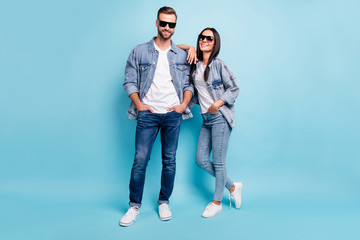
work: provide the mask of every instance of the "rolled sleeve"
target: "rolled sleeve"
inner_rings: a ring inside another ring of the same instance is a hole
[[[194,93],[194,87],[190,80],[190,76],[189,78],[190,72],[190,67],[187,73],[187,76],[185,80],[183,91],[183,92],[187,91],[191,91],[193,95]]]
[[[220,72],[223,84],[224,84],[225,90],[225,91],[220,98],[222,100],[229,105],[233,105],[234,104],[239,92],[239,87],[236,79],[234,75],[224,62],[220,68]]]
[[[130,54],[127,61],[125,69],[125,80],[123,86],[125,90],[129,97],[132,93],[139,92],[138,79],[138,65],[136,61],[135,48]]]

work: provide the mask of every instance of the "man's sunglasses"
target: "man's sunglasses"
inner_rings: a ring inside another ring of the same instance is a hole
[[[166,27],[166,25],[169,25],[169,28],[173,28],[171,29],[175,28],[176,24],[176,23],[169,22],[163,21],[162,21],[158,19],[160,27],[161,26],[162,27]]]
[[[204,41],[206,38],[207,42],[212,42],[214,39],[215,38],[211,36],[199,35],[199,40]]]

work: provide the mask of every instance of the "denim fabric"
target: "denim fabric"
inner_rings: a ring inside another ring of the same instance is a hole
[[[235,100],[239,93],[239,89],[237,81],[234,75],[228,67],[226,63],[222,60],[218,58],[214,58],[209,66],[210,70],[208,79],[207,84],[208,90],[212,97],[215,102],[220,99],[224,101],[226,105],[220,106],[219,110],[232,128],[235,126],[234,118],[235,118],[234,108],[234,104]],[[196,91],[188,106],[189,109],[191,110],[194,105],[198,102]],[[194,80],[197,71],[195,70],[192,76]],[[185,119],[190,117],[190,115],[184,115],[183,118]],[[197,64],[197,69],[201,62],[200,60]]]
[[[145,178],[146,170],[150,157],[153,145],[159,131],[161,135],[162,155],[162,164],[161,187],[158,202],[161,203],[168,203],[173,189],[176,167],[176,153],[181,121],[181,114],[174,111],[164,114],[151,113],[150,111],[139,111],[136,131],[135,146],[135,156],[133,166],[131,172],[131,177],[129,186],[130,190],[130,206],[136,206],[140,208],[142,199]]]
[[[232,129],[221,113],[212,114],[208,113],[202,114],[203,120],[203,124],[200,133],[198,141],[197,149],[196,160],[197,165],[205,170],[213,176],[215,176],[215,191],[214,195],[213,200],[218,201],[222,201],[223,197],[224,189],[225,186],[228,190],[233,186],[233,182],[227,177],[226,162],[226,156],[230,134]],[[212,150],[212,161],[210,161],[210,153]]]
[[[125,80],[123,85],[128,95],[137,92],[141,101],[144,97],[149,89],[152,83],[156,68],[159,54],[154,45],[154,38],[148,42],[140,45],[133,49],[128,58],[125,70]],[[190,66],[187,61],[187,52],[179,48],[172,42],[171,48],[168,53],[168,57],[170,72],[175,89],[181,104],[183,100],[183,93],[187,90],[193,92],[194,90],[193,86],[189,81]],[[138,112],[133,102],[132,101],[128,109],[127,115],[129,119],[136,120]],[[186,118],[192,117],[190,110],[187,108],[183,114],[189,116]]]

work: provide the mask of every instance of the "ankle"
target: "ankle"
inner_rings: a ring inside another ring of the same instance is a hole
[[[230,193],[233,193],[235,189],[235,185],[234,185],[229,189]]]
[[[212,202],[217,205],[221,205],[221,203],[222,202],[218,201],[213,200]]]

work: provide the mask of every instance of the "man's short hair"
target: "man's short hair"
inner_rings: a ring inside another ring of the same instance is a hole
[[[177,16],[176,12],[173,8],[165,6],[161,8],[158,11],[157,15],[157,19],[159,19],[159,17],[160,13],[169,14],[174,14],[176,18],[177,21]]]

